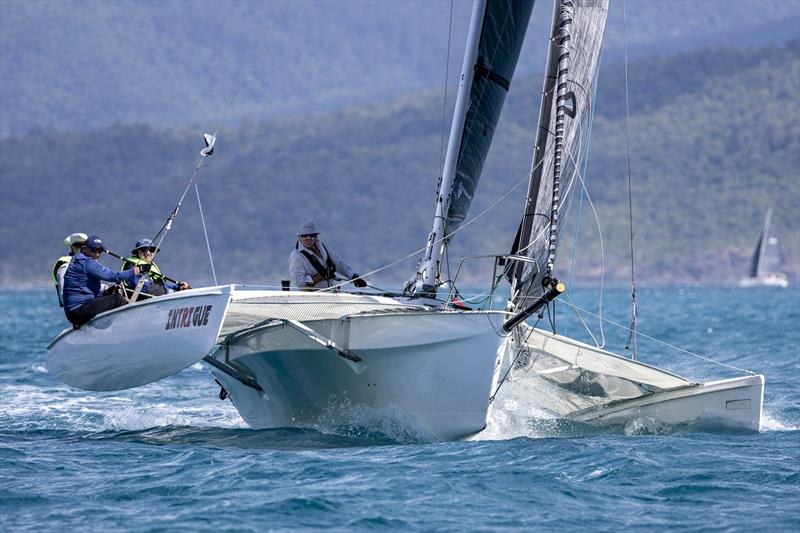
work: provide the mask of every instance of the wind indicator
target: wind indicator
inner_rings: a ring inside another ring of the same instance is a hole
[[[203,137],[206,147],[200,152],[203,157],[209,157],[213,155],[214,147],[216,140],[216,134],[211,134],[205,133]]]

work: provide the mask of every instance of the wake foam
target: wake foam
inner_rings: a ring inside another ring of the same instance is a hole
[[[309,428],[323,433],[332,434],[349,438],[366,439],[373,441],[387,441],[406,444],[432,442],[436,440],[432,435],[415,421],[397,409],[391,408],[376,408],[358,404],[353,404],[347,396],[332,397],[317,421]]]
[[[780,416],[765,410],[762,416],[760,432],[781,431],[796,431],[800,430],[800,425],[792,424],[781,419]]]

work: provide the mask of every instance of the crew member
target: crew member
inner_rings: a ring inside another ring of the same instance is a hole
[[[122,272],[115,272],[102,265],[98,260],[105,248],[100,238],[96,236],[89,236],[80,251],[74,255],[68,267],[64,277],[63,295],[66,318],[76,327],[80,326],[88,322],[98,314],[126,304],[126,299],[117,293],[101,296],[101,280],[114,283],[128,280],[139,274],[141,269],[137,266]]]
[[[69,248],[69,254],[58,258],[53,267],[53,277],[60,307],[64,307],[63,298],[64,275],[73,256],[80,251],[88,236],[83,233],[72,233],[64,239],[64,245]]]
[[[336,279],[337,272],[347,279],[351,279],[356,287],[362,288],[367,286],[366,282],[333,250],[328,247],[318,238],[319,232],[313,222],[304,222],[300,227],[297,233],[298,241],[290,255],[289,262],[290,278],[293,286],[300,288],[317,289],[331,287],[341,282]]]
[[[158,296],[173,292],[191,288],[187,282],[174,282],[163,275],[157,265],[153,262],[155,255],[159,250],[150,239],[139,239],[131,251],[131,256],[124,260],[122,270],[128,269],[134,266],[142,267],[145,264],[149,265],[149,271],[148,278],[142,286],[141,292],[153,296]],[[126,282],[126,286],[131,290],[135,289],[142,275],[139,275]]]

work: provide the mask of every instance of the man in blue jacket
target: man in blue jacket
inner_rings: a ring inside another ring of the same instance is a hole
[[[140,270],[137,266],[121,272],[116,272],[103,266],[98,260],[106,248],[98,236],[89,236],[80,251],[74,255],[65,275],[63,292],[65,313],[68,320],[75,326],[80,326],[88,322],[98,314],[126,304],[126,299],[117,293],[101,297],[101,280],[114,283],[131,279],[139,274]]]

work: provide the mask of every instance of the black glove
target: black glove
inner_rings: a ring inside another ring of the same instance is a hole
[[[139,265],[138,265],[141,273],[149,273],[152,265],[149,263],[143,263]]]
[[[367,283],[361,278],[360,278],[358,274],[354,274],[352,277],[353,285],[358,288],[365,288],[367,287]]]

